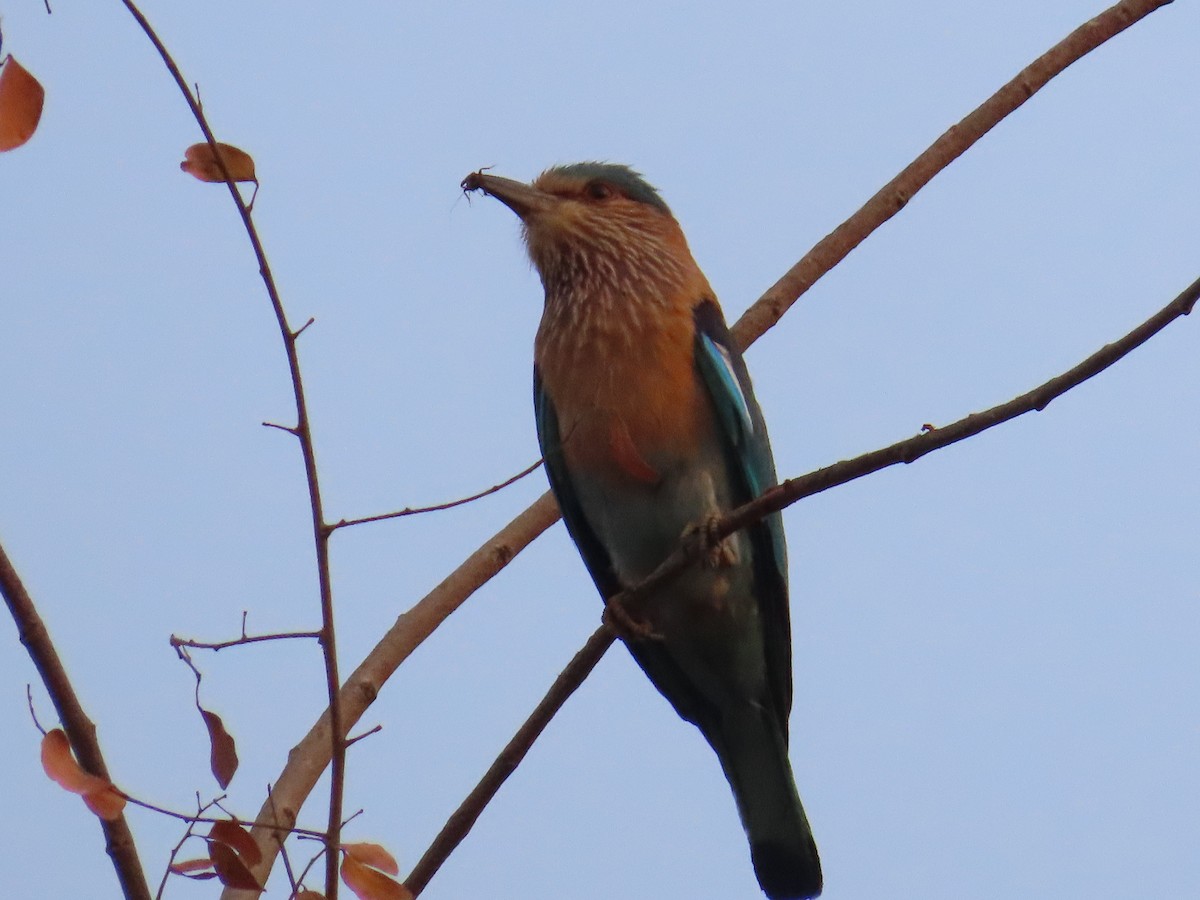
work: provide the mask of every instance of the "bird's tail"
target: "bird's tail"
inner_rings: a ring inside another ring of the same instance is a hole
[[[761,708],[747,706],[725,716],[719,728],[706,735],[716,751],[733,792],[739,813],[750,844],[753,865],[761,888],[770,900],[805,900],[818,896],[822,889],[822,876],[818,852],[795,785],[782,729],[770,714]]]

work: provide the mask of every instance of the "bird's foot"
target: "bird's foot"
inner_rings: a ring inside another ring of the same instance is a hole
[[[739,562],[738,548],[732,536],[720,538],[717,533],[721,518],[720,514],[712,513],[700,522],[689,526],[684,531],[683,540],[690,543],[698,549],[703,565],[715,569],[732,567]]]
[[[614,630],[620,638],[627,643],[650,640],[661,640],[662,636],[656,632],[648,621],[634,617],[620,598],[614,598],[606,601],[602,617],[603,623]]]

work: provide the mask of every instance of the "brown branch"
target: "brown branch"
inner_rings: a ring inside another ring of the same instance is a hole
[[[656,590],[677,576],[718,541],[800,500],[899,463],[908,463],[1029,412],[1043,410],[1053,400],[1119,361],[1175,320],[1190,313],[1200,295],[1199,278],[1169,304],[1119,340],[1105,346],[1068,371],[1019,396],[977,414],[971,414],[943,428],[932,429],[885,447],[786,481],[723,517],[701,533],[707,539],[685,541],[644,580],[607,601],[627,607],[646,602]],[[559,709],[587,677],[612,644],[616,636],[609,624],[603,624],[591,635],[474,788],[452,814],[404,882],[414,896],[419,895],[442,864],[463,839],[505,780],[509,777]]]
[[[88,717],[76,694],[43,620],[4,549],[0,545],[0,590],[17,627],[19,640],[26,648],[56,709],[75,755],[83,769],[112,783],[98,740],[95,725]],[[127,900],[150,900],[151,894],[126,817],[122,815],[111,821],[99,820],[105,835],[106,851],[112,860],[123,893]]]
[[[352,519],[342,519],[332,525],[330,529],[335,529],[425,513],[446,510],[470,503],[500,491],[535,471],[543,462],[539,458],[536,462],[502,482],[466,497],[434,505],[415,508],[411,507],[388,513]]]
[[[1079,27],[1019,73],[981,105],[946,132],[878,192],[862,208],[820,241],[741,316],[731,330],[741,347],[748,347],[779,320],[792,304],[881,225],[901,210],[923,186],[1073,62],[1172,0],[1123,0]]]
[[[529,717],[504,748],[477,785],[449,818],[439,833],[405,880],[405,886],[416,896],[420,894],[445,860],[471,829],[483,810],[524,758],[534,742],[557,712],[581,684],[612,644],[616,634],[606,623],[596,630],[555,681]]]
[[[382,731],[384,727],[380,724],[377,724],[367,731],[353,737],[348,737],[346,741],[347,748],[354,745],[354,744]]]
[[[321,631],[306,631],[304,632],[287,632],[258,635],[248,635],[244,633],[240,638],[217,642],[205,642],[189,639],[181,638],[175,635],[170,636],[170,645],[178,650],[182,648],[203,649],[218,651],[228,648],[262,642],[298,639],[319,639],[323,636]]]
[[[1105,346],[1074,367],[1026,393],[979,413],[970,415],[949,425],[921,433],[887,447],[785,482],[730,514],[716,530],[725,536],[773,512],[785,508],[798,500],[898,463],[908,464],[933,451],[965,439],[997,425],[1029,412],[1043,410],[1051,401],[1110,367],[1180,317],[1190,314],[1200,296],[1200,278],[1165,307],[1123,337]]]
[[[329,711],[333,726],[331,733],[331,776],[326,846],[328,863],[325,882],[325,894],[328,900],[336,900],[339,888],[336,865],[340,836],[344,790],[345,746],[343,740],[345,733],[339,699],[340,679],[337,656],[329,551],[330,528],[325,522],[314,446],[296,342],[306,326],[294,331],[289,323],[259,235],[249,208],[243,199],[219,149],[213,132],[200,105],[168,50],[146,18],[131,0],[121,0],[154,46],[188,104],[219,166],[248,236],[283,339],[293,388],[297,419],[294,432],[301,446],[311,510],[311,522],[317,567],[322,622],[321,637]]]
[[[552,495],[545,493],[469,556],[436,587],[399,618],[347,680],[340,693],[344,729],[353,728],[389,677],[434,630],[479,588],[504,568],[513,557],[560,518]],[[284,829],[294,823],[300,808],[329,763],[331,725],[328,710],[288,755],[288,762],[272,789],[272,798],[261,808],[258,819]],[[254,835],[263,851],[263,860],[252,872],[265,885],[279,847],[268,828],[255,828]],[[257,900],[257,895],[226,888],[222,900]]]

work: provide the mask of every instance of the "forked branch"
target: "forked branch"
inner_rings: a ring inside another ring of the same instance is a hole
[[[261,240],[249,209],[239,191],[200,104],[168,50],[146,18],[132,0],[121,0],[156,49],[185,99],[210,148],[235,203],[259,266],[259,270],[274,312],[285,349],[293,389],[297,420],[294,429],[287,429],[298,438],[305,468],[318,577],[322,621],[320,643],[322,648],[330,718],[333,724],[330,751],[332,765],[326,843],[327,869],[325,883],[326,896],[332,900],[339,894],[336,864],[342,824],[345,756],[345,732],[339,696],[340,680],[338,667],[329,552],[330,527],[325,521],[314,445],[296,341],[312,321],[295,330],[289,322]]]

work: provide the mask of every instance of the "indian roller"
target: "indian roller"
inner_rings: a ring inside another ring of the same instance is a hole
[[[688,536],[777,483],[766,427],[747,370],[707,279],[693,258],[682,230],[658,191],[627,166],[587,162],[548,169],[530,184],[479,172],[467,176],[462,187],[494,196],[520,217],[525,245],[544,286],[545,306],[535,340],[534,395],[537,432],[549,481],[572,539],[605,601],[648,576]],[[760,887],[771,900],[817,897],[823,888],[819,857],[788,760],[788,721],[793,698],[785,540],[779,514],[733,535],[635,609],[611,617],[634,659],[682,718],[696,725],[715,752],[734,795]]]

